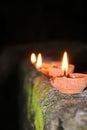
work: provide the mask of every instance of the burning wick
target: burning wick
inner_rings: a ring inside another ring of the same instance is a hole
[[[34,64],[36,63],[36,57],[35,53],[32,53],[31,56],[31,63]]]
[[[68,63],[67,52],[65,51],[63,56],[62,69],[63,73],[64,71],[64,77],[68,76],[67,75],[68,67]]]
[[[64,77],[66,77],[66,71],[64,71]]]

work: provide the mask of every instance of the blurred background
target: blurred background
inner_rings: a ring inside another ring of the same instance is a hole
[[[19,129],[19,121],[20,113],[18,97],[20,90],[19,83],[20,77],[18,71],[19,73],[19,68],[21,61],[33,51],[37,52],[41,51],[44,55],[56,57],[58,56],[61,57],[65,49],[69,52],[70,60],[71,63],[75,64],[76,68],[76,71],[81,72],[87,72],[87,68],[86,70],[87,64],[87,30],[87,19],[86,21],[87,13],[87,4],[83,1],[74,0],[72,1],[61,1],[43,0],[41,1],[32,1],[28,4],[24,4],[22,1],[20,2],[21,6],[10,4],[5,5],[5,4],[0,5],[0,70],[0,101],[1,111],[0,109],[1,126],[0,124],[1,129],[7,128],[10,130]]]
[[[0,8],[0,40],[2,47],[2,48],[7,45],[11,45],[19,43],[26,43],[39,41],[58,40],[71,40],[82,41],[82,42],[87,40],[86,36],[87,34],[87,29],[86,22],[87,12],[86,3],[81,1],[78,1],[76,0],[72,2],[66,1],[48,1],[42,0],[44,1],[33,1],[28,4],[25,4],[21,2],[21,6],[16,7],[15,5],[11,4],[5,5],[1,5]]]

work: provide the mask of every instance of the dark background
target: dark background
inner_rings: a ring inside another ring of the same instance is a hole
[[[2,5],[0,8],[0,40],[2,44],[2,47],[6,46],[6,44],[10,45],[20,43],[26,43],[40,41],[54,40],[55,39],[60,40],[58,39],[69,40],[86,41],[87,39],[86,37],[87,33],[87,29],[86,22],[87,12],[86,3],[81,1],[77,1],[77,0],[71,2],[67,1],[48,1],[42,0],[44,1],[33,1],[29,4],[23,4],[21,1],[21,6],[19,7],[9,4],[8,3],[8,7]]]
[[[77,71],[84,72],[86,71],[87,61],[86,62],[87,54],[87,24],[86,26],[87,20],[86,21],[87,13],[87,7],[86,9],[87,4],[85,2],[76,0],[70,1],[50,1],[52,0],[47,1],[43,0],[44,1],[32,1],[32,2],[28,4],[24,4],[22,1],[20,2],[21,6],[15,6],[18,4],[13,5],[9,4],[7,6],[5,5],[0,5],[0,70],[0,104],[1,111],[0,109],[1,126],[0,124],[1,129],[5,129],[6,128],[14,130],[15,129],[19,129],[19,121],[20,113],[18,97],[20,90],[19,83],[19,79],[20,79],[18,71],[21,60],[25,58],[27,55],[33,51],[37,51],[36,52],[40,50],[44,53],[50,55],[48,56],[56,55],[58,49],[58,53],[61,57],[61,55],[66,47],[69,52],[72,59],[72,63],[73,63],[77,66],[76,69]],[[45,46],[46,43],[46,48]]]

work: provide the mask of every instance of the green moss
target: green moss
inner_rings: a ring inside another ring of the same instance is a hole
[[[40,105],[39,104],[39,96],[40,92],[39,91],[38,86],[40,82],[40,79],[37,79],[35,82],[33,89],[32,102],[32,113],[35,113],[34,125],[35,125],[36,130],[43,130],[44,128],[44,123],[43,118],[42,109]]]
[[[33,129],[38,130],[43,130],[44,128],[44,123],[42,109],[39,103],[39,98],[40,92],[38,88],[38,87],[40,83],[40,78],[37,78],[34,83],[35,84],[33,84],[27,80],[29,77],[26,77],[24,85],[24,91],[26,91],[27,105],[27,116],[28,120],[31,125]]]

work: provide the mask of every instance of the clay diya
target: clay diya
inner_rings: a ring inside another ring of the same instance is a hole
[[[57,89],[62,93],[69,94],[73,94],[82,93],[83,91],[87,86],[87,75],[85,74],[76,73],[72,73],[67,76],[56,77],[56,78],[50,80],[51,85],[53,86]]]
[[[50,80],[51,85],[58,89],[60,92],[68,94],[74,94],[84,92],[82,91],[86,88],[87,84],[87,75],[86,74],[74,73],[69,73],[68,70],[68,64],[67,53],[65,52],[63,57],[62,68],[61,68],[63,72],[63,75],[59,76],[56,77]]]
[[[62,62],[60,61],[43,61],[41,53],[39,53],[37,57],[36,67],[35,65],[35,67],[44,74],[48,76],[54,77],[63,75],[63,72],[61,68],[62,68]],[[69,64],[68,67],[68,73],[72,73],[74,70],[75,66],[71,64]],[[35,59],[34,57],[33,59]]]

